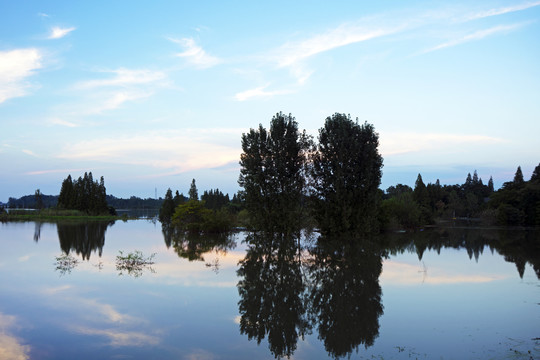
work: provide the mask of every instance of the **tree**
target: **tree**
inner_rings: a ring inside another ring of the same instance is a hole
[[[60,192],[58,200],[58,207],[68,209],[74,209],[75,205],[73,182],[70,174],[68,176],[62,183]]]
[[[192,179],[192,181],[189,192],[189,200],[198,200],[198,191],[195,183],[195,179]]]
[[[177,189],[173,200],[174,200],[175,207],[176,206],[180,205],[186,202],[187,200],[187,198],[182,193],[181,195]]]
[[[540,162],[539,165],[537,165],[533,171],[532,175],[530,179],[531,182],[540,182]]]
[[[175,202],[172,196],[172,190],[169,188],[166,193],[165,198],[159,211],[159,221],[163,223],[164,224],[169,224],[171,221],[172,215],[174,214],[175,208],[176,207]]]
[[[313,151],[311,173],[314,204],[314,214],[322,233],[344,234],[349,233],[368,233],[378,231],[378,210],[381,196],[378,190],[382,173],[383,160],[378,151],[378,135],[371,124],[365,123],[361,125],[352,121],[350,116],[337,113],[326,119],[324,127],[319,130],[319,144]]]
[[[524,184],[524,179],[522,171],[520,166],[519,165],[514,176],[513,182],[515,186],[516,185],[519,186]]]
[[[300,229],[303,211],[303,198],[306,189],[304,177],[308,151],[311,143],[310,139],[304,132],[300,133],[294,117],[278,113],[272,118],[269,132],[260,124],[258,129],[250,129],[250,132],[242,135],[242,152],[240,163],[241,167],[239,180],[239,184],[243,189],[241,195],[245,202],[245,206],[249,214],[250,222],[255,228],[276,231],[295,231]]]
[[[429,200],[428,195],[427,189],[423,181],[421,174],[418,174],[417,179],[415,182],[415,186],[413,194],[414,200],[421,206],[427,206]]]
[[[41,194],[40,189],[37,189],[35,192],[35,208],[39,210],[41,210],[44,206],[42,196],[42,192]]]
[[[488,182],[488,186],[489,194],[493,193],[494,191],[494,185],[492,176],[490,176],[490,178]]]

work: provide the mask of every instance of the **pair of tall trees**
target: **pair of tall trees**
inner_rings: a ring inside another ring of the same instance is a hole
[[[311,198],[311,211],[322,233],[352,233],[359,234],[376,231],[379,195],[378,188],[381,178],[382,158],[378,152],[378,135],[371,124],[365,123],[360,125],[345,114],[336,113],[326,119],[324,127],[319,130],[318,145],[304,131],[300,132],[296,121],[292,116],[279,113],[272,118],[268,132],[262,125],[242,135],[241,173],[239,183],[243,190],[245,205],[250,215],[252,224],[255,228],[273,231],[292,231],[299,230],[307,213],[306,199]]]

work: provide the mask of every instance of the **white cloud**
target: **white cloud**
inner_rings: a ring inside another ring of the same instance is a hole
[[[144,166],[171,170],[167,173],[179,173],[192,170],[219,167],[239,160],[240,152],[236,143],[242,130],[193,130],[186,129],[180,132],[169,131],[162,133],[156,133],[140,134],[116,138],[107,138],[84,141],[66,146],[57,157],[81,161],[98,161],[121,164]],[[234,146],[216,144],[216,138],[224,141],[229,136]]]
[[[78,327],[74,330],[85,335],[93,335],[104,336],[108,338],[111,346],[150,346],[159,344],[160,341],[158,337],[145,334],[145,333],[133,331],[123,331],[115,329],[94,329],[87,327]]]
[[[50,35],[49,33],[48,39],[59,39],[64,37],[76,29],[75,27],[63,28],[56,26],[51,28]]]
[[[42,290],[43,294],[51,296],[53,295],[57,295],[57,294],[71,289],[73,287],[70,285],[60,285],[62,286],[52,287],[46,288]]]
[[[80,168],[78,169],[60,169],[46,170],[30,171],[25,173],[25,175],[41,175],[55,173],[60,173],[67,174],[81,172],[88,170],[85,168]]]
[[[209,68],[222,63],[222,60],[219,58],[208,54],[203,48],[196,44],[195,40],[192,38],[185,38],[179,39],[169,38],[169,40],[183,47],[184,51],[175,55],[179,57],[185,58],[187,62],[194,66],[202,69]]]
[[[24,96],[31,85],[25,80],[36,72],[34,71],[42,68],[42,54],[38,49],[32,48],[27,49],[19,49],[7,51],[0,51],[0,104],[10,98]]]
[[[69,127],[75,127],[79,126],[79,124],[58,118],[53,118],[48,121],[51,125],[57,125]]]
[[[393,27],[389,28],[379,27],[369,28],[364,26],[353,24],[343,24],[335,28],[302,41],[287,43],[280,48],[274,58],[280,67],[290,66],[295,64],[302,60],[323,52],[355,43],[361,42],[395,33],[403,29],[403,27]]]
[[[111,78],[105,79],[98,79],[81,82],[75,85],[76,88],[81,89],[92,89],[102,87],[110,87],[114,86],[121,87],[125,87],[135,85],[157,83],[167,78],[165,73],[161,71],[156,71],[141,69],[137,69],[133,70],[124,68],[119,68],[119,69],[107,71],[102,71],[106,73],[111,73],[115,75]]]
[[[113,70],[104,70],[99,72],[113,74],[109,77],[78,82],[74,85],[73,89],[82,92],[83,103],[76,104],[71,112],[67,112],[69,116],[82,116],[100,114],[105,111],[117,109],[126,103],[145,98],[151,97],[157,88],[168,86],[167,75],[164,71],[156,71],[144,69],[132,69],[120,68]],[[57,118],[49,121],[54,124],[74,127],[81,122],[67,121],[65,119],[59,120]]]
[[[24,153],[28,155],[36,157],[37,156],[33,151],[26,149],[22,149],[24,150],[20,150]]]
[[[105,111],[109,110],[113,110],[118,108],[122,105],[127,102],[134,101],[140,99],[149,97],[153,95],[153,92],[127,91],[121,91],[119,92],[113,92],[105,96],[105,100],[101,104],[94,107],[87,112],[89,114],[99,114]]]
[[[195,349],[190,353],[184,356],[184,360],[212,360],[218,358],[216,355],[203,349]]]
[[[508,13],[524,10],[529,9],[527,8],[535,7],[540,5],[540,1],[536,1],[534,2],[527,2],[519,4],[515,4],[510,6],[498,8],[488,9],[490,10],[480,11],[469,15],[465,17],[465,21],[479,19],[493,16],[502,15]]]
[[[512,25],[503,25],[497,26],[482,30],[477,31],[471,34],[466,35],[460,38],[455,39],[441,44],[426,50],[422,53],[426,53],[458,45],[468,42],[473,41],[480,40],[488,36],[493,35],[498,33],[507,32],[514,30],[520,27],[524,26],[524,24],[514,24]]]
[[[285,89],[286,90],[280,90],[268,91],[264,90],[269,86],[267,85],[265,86],[259,87],[240,92],[235,95],[235,99],[238,101],[245,101],[254,98],[269,98],[277,95],[281,95],[293,93],[293,91]]]
[[[26,360],[30,358],[29,354],[31,349],[29,345],[22,345],[20,341],[15,337],[9,334],[9,329],[16,326],[16,319],[14,316],[6,315],[0,313],[0,358],[4,360]]]

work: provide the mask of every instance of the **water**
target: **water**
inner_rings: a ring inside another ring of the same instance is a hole
[[[239,233],[229,238],[176,238],[162,232],[160,224],[141,220],[125,222],[76,224],[4,223],[0,225],[0,359],[268,359],[289,355],[295,359],[357,358],[362,359],[540,359],[540,239],[537,233],[529,231],[494,231],[467,229],[432,230],[414,234],[397,234],[383,238],[359,241],[324,239],[299,242],[280,236],[257,236]],[[131,272],[117,269],[116,256],[137,251],[147,258],[154,254],[153,263]],[[58,267],[57,258],[67,255],[78,261],[73,267]]]

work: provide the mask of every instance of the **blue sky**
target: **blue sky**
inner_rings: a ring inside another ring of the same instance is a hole
[[[338,111],[372,123],[380,136],[380,150],[384,158],[382,188],[399,183],[413,185],[419,172],[426,182],[463,183],[467,174],[476,170],[485,183],[492,175],[497,187],[511,179],[519,164],[527,180],[540,158],[540,1],[396,1],[374,2],[348,1],[323,2],[307,1],[214,1],[97,1],[89,2],[42,1],[0,2],[0,201],[33,193],[38,188],[45,194],[58,194],[62,180],[69,174],[76,178],[86,171],[105,178],[108,193],[121,197],[135,196],[145,197],[163,196],[168,187],[186,193],[194,177],[200,190],[218,188],[231,194],[237,191],[241,134],[261,123],[267,127],[272,116],[279,111],[293,114],[301,128],[316,136],[326,117]]]

